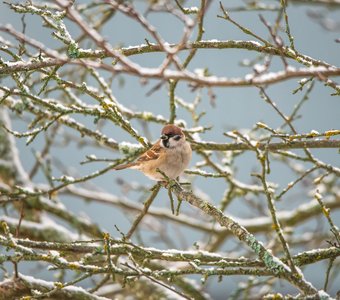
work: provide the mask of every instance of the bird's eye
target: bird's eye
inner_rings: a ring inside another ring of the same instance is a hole
[[[179,139],[180,141],[181,136],[179,135],[175,135],[174,138],[174,140],[178,141]]]

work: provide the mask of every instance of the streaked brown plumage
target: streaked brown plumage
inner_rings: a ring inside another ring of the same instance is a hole
[[[174,125],[170,124],[162,128],[161,137],[149,150],[145,152],[134,162],[115,167],[115,170],[120,170],[130,168],[139,170],[152,179],[158,181],[164,181],[163,175],[156,170],[159,169],[165,173],[169,178],[174,179],[180,175],[188,165],[191,159],[192,151],[189,143],[186,141],[185,136],[180,128]]]

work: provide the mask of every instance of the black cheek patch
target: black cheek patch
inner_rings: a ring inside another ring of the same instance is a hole
[[[163,145],[165,148],[169,148],[169,139],[164,139],[161,141]]]

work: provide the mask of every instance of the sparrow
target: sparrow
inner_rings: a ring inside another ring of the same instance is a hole
[[[191,147],[182,130],[178,127],[172,124],[168,124],[162,129],[160,139],[148,150],[139,156],[137,160],[133,162],[117,166],[113,169],[118,170],[127,169],[127,168],[140,170],[145,175],[151,179],[157,181],[164,181],[164,177],[158,170],[158,169],[165,173],[170,179],[176,179],[184,170],[188,165],[191,159],[192,153]]]

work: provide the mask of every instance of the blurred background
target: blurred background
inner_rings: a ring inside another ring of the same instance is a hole
[[[198,97],[202,98],[197,111],[206,113],[199,122],[201,126],[212,126],[212,129],[200,135],[203,140],[218,142],[232,142],[222,134],[235,129],[245,133],[260,121],[275,129],[283,123],[274,110],[260,97],[258,88],[252,87],[218,88],[194,90],[185,82],[179,82],[175,95],[191,104]],[[340,30],[340,6],[305,5],[303,1],[289,1],[287,12],[296,48],[299,52],[338,66],[340,61],[338,37]],[[152,91],[160,81],[140,78],[121,74],[111,80],[111,75],[103,72],[102,76],[109,82],[116,99],[126,107],[134,111],[146,111],[169,118],[169,101],[168,88],[166,84]],[[122,153],[78,143],[79,134],[65,128],[69,141],[61,139],[56,143],[50,155],[53,162],[53,176],[59,177],[66,173],[76,178],[84,176],[104,167],[105,163],[80,164],[89,154],[100,158],[122,158]],[[338,96],[331,96],[332,90],[325,87],[323,82],[316,81],[313,91],[299,112],[302,117],[293,123],[300,134],[315,130],[319,132],[340,128],[340,104]],[[242,77],[253,71],[248,62],[258,58],[259,53],[240,49],[230,49],[216,50],[199,50],[189,66],[190,70],[207,68],[208,72],[217,76]],[[150,218],[142,225],[140,234],[135,240],[140,239],[147,245],[159,248],[194,249],[196,244],[207,240],[207,234],[188,228],[179,228],[175,225]],[[60,193],[60,199],[71,212],[88,217],[115,237],[121,236],[115,226],[122,232],[128,232],[135,215],[98,202],[85,201]],[[140,203],[145,197],[138,187],[151,188],[154,183],[135,170],[126,170],[118,172],[112,171],[89,181],[89,187]],[[113,46],[124,47],[144,44],[146,38],[153,43],[152,37],[133,20],[118,12],[103,28],[102,34]],[[227,21],[217,17],[222,14],[218,1],[211,1],[204,22],[204,40],[254,40]],[[271,24],[275,22],[277,12],[264,10],[255,11],[251,10],[239,11],[235,8],[246,7],[247,1],[221,1],[232,18],[261,37],[269,37],[268,30],[259,19],[259,13]],[[296,80],[289,80],[271,86],[265,91],[283,112],[289,115],[305,93],[291,93],[300,86]],[[161,12],[149,12],[146,17],[168,43],[178,43],[183,31],[182,23],[172,16]],[[222,198],[226,188],[224,179],[186,176],[186,180],[193,181],[194,191],[217,205]],[[50,35],[51,31],[43,27],[40,17],[26,14],[24,20],[26,25],[25,33],[56,50],[62,45]],[[254,152],[248,152],[235,158],[235,178],[246,183],[254,183],[252,172],[259,171],[260,167]],[[98,128],[108,136],[120,143],[124,141],[135,143],[133,139],[120,128],[100,121],[96,125],[92,117],[77,116],[76,119],[92,129]],[[22,162],[26,170],[30,170],[35,163],[34,152],[42,149],[45,139],[42,133],[27,147],[25,139],[16,139]],[[210,278],[206,286],[214,299],[224,299],[244,277],[224,278],[221,284],[217,278]],[[313,199],[303,184],[296,187],[286,195],[285,200],[277,204],[278,210],[290,210]],[[279,191],[297,177],[285,163],[273,162],[267,179],[279,185]],[[236,218],[254,218],[258,212],[252,206],[246,205],[247,200],[240,197],[231,203],[226,212]],[[0,2],[0,24],[10,24],[19,31],[23,30],[22,16],[11,11],[6,3]],[[151,141],[158,139],[162,125],[131,120],[132,126]],[[164,53],[151,53],[128,57],[144,67],[156,67],[164,60]],[[325,261],[304,269],[304,275],[318,288],[322,288],[324,283],[324,271],[320,277],[319,265],[328,266]],[[339,154],[337,149],[312,150],[320,160],[339,167]],[[20,270],[24,273],[40,272],[40,277],[53,281],[52,274],[31,263],[20,264]],[[170,209],[170,203],[166,192],[162,191],[154,201],[153,207]],[[184,120],[188,128],[194,125],[190,113],[178,105],[177,118]],[[12,114],[13,129],[20,132],[27,131],[25,120]],[[308,229],[320,226],[322,217],[306,223],[298,229],[301,233]],[[340,286],[340,276],[334,275],[328,292],[334,295]],[[224,253],[233,252],[237,243],[231,238],[219,250]],[[193,217],[205,219],[186,203],[182,203],[182,210]],[[139,12],[146,12],[150,3],[142,1],[132,1]],[[283,69],[280,58],[274,57],[270,70],[277,71]],[[170,244],[159,238],[159,229],[174,237]],[[72,36],[79,36],[80,31],[72,22],[66,22]],[[33,182],[40,183],[47,182],[40,170]],[[285,283],[277,289],[286,292],[295,290]],[[95,105],[92,99],[80,94],[81,101]],[[199,1],[184,1],[186,7],[197,6]],[[190,168],[202,159],[194,155]],[[335,211],[333,218],[339,227],[339,213]],[[265,4],[279,7],[279,1],[269,1]],[[286,35],[281,32],[284,43],[289,44]],[[10,82],[4,77],[0,83],[6,85]],[[182,60],[188,54],[185,50],[180,56]],[[289,65],[298,66],[293,61],[289,60]],[[297,255],[299,247],[291,251]],[[76,1],[77,5],[87,1]],[[326,241],[319,248],[327,246]],[[326,223],[324,231],[329,230]],[[26,271],[21,269],[25,265]]]

